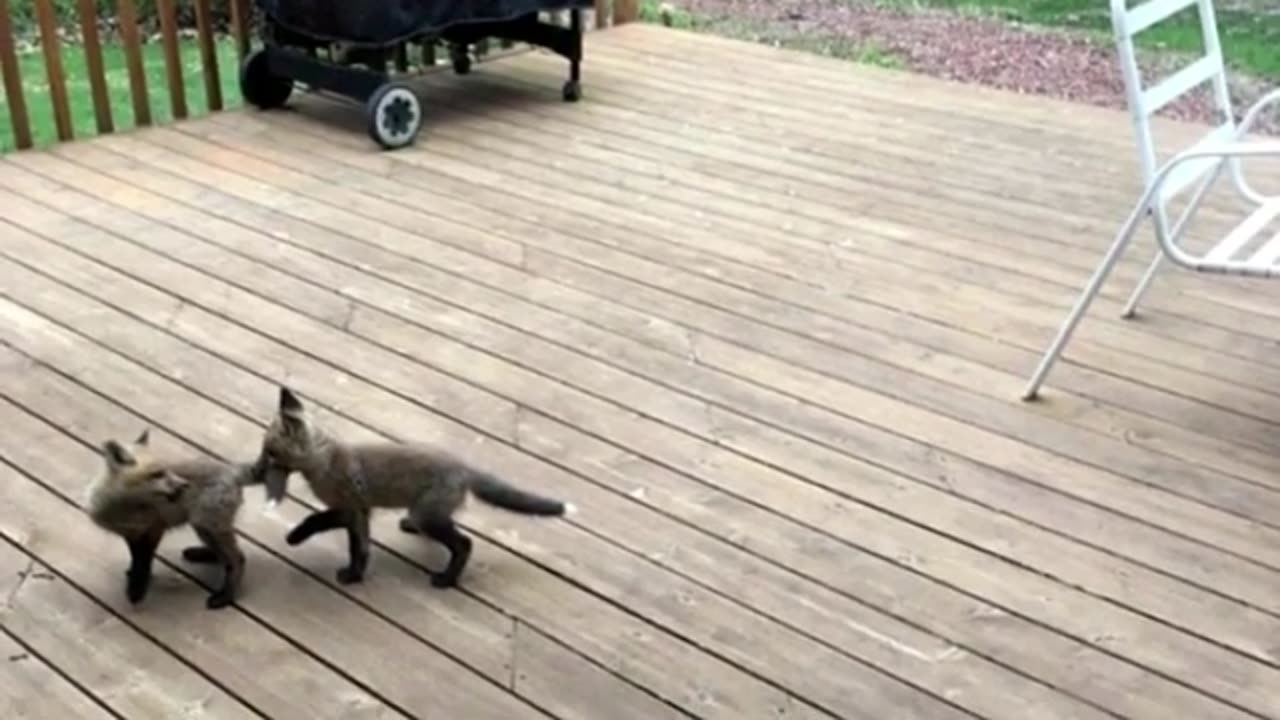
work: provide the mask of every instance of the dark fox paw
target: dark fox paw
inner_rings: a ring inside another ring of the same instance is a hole
[[[191,546],[183,549],[182,556],[185,561],[195,564],[211,564],[219,562],[219,558],[217,554],[213,549],[206,546]]]
[[[402,517],[399,521],[399,529],[403,532],[416,535],[421,534],[419,527],[408,517]]]
[[[342,567],[336,573],[336,579],[339,584],[345,585],[349,585],[361,582],[363,578],[363,572],[349,567]]]
[[[126,585],[126,595],[130,603],[135,605],[142,601],[147,594],[149,586],[149,579],[145,578],[139,578],[129,574]]]
[[[232,593],[223,591],[212,593],[206,600],[206,608],[211,610],[222,609],[232,604],[234,600]]]
[[[431,585],[437,588],[449,588],[456,587],[458,583],[458,576],[444,573],[436,573],[431,575]]]
[[[288,545],[295,546],[300,544],[305,541],[312,535],[306,527],[299,526],[291,530],[286,536],[286,541]]]

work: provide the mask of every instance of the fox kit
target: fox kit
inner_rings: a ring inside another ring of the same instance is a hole
[[[182,555],[187,562],[207,564],[220,563],[224,569],[224,583],[207,598],[206,607],[216,610],[232,603],[243,575],[245,560],[234,531],[235,520],[242,503],[242,486],[254,482],[248,465],[230,465],[203,458],[160,460],[149,453],[149,431],[145,429],[130,447],[109,439],[101,447],[106,469],[88,488],[87,512],[96,525],[126,540],[132,561],[127,572],[126,594],[131,603],[139,603],[149,590],[154,553],[167,530],[190,523],[202,544],[184,549]]]
[[[299,399],[287,387],[280,388],[278,412],[265,433],[262,449],[253,469],[255,482],[265,482],[268,501],[277,502],[284,496],[288,478],[293,471],[301,472],[313,492],[329,508],[308,516],[289,532],[285,540],[291,545],[300,544],[317,533],[344,527],[348,533],[349,565],[337,571],[337,580],[344,585],[361,581],[368,564],[370,539],[370,512],[375,508],[407,508],[399,527],[406,532],[425,535],[443,544],[451,554],[445,570],[432,574],[432,584],[437,587],[455,586],[470,556],[473,542],[459,531],[452,518],[471,494],[483,502],[517,513],[555,517],[572,510],[570,505],[521,490],[490,474],[471,467],[457,459],[428,448],[396,443],[348,444],[327,433],[312,421]]]

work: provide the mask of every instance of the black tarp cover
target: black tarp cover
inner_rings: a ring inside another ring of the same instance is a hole
[[[256,0],[257,7],[276,23],[290,31],[319,40],[364,45],[387,45],[403,41],[413,36],[435,34],[451,26],[466,23],[504,21],[538,12],[592,7],[590,0]]]

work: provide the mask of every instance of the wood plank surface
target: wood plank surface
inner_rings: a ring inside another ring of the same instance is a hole
[[[458,301],[466,301],[468,307],[476,307],[480,303],[484,302],[483,295],[477,296],[473,290],[470,294],[465,288],[454,288],[447,284],[448,280],[443,278],[428,281],[421,281],[422,286],[433,285],[438,288],[447,289],[448,295]],[[663,410],[646,402],[646,396],[652,396],[652,388],[638,386],[635,392],[624,397],[627,402],[627,406],[642,409],[659,416],[664,414]],[[526,364],[540,366],[543,371],[548,373],[553,372],[552,368],[567,368],[566,363],[572,363],[574,359],[565,357],[561,354],[547,355],[547,350],[541,354],[547,359],[541,360],[536,358],[522,361]],[[608,393],[607,388],[614,388],[614,395],[618,392],[617,388],[627,386],[627,380],[624,376],[620,377],[615,373],[602,375],[598,383],[588,383],[588,389],[594,390],[598,393]],[[690,417],[700,419],[703,412],[695,410],[691,410],[680,415],[670,415],[671,411],[667,409],[666,413],[672,422],[688,424]],[[576,343],[586,345],[600,345],[602,341],[596,336],[581,337],[563,336],[562,343]],[[1264,599],[1269,580],[1269,574],[1263,573],[1259,578],[1255,602],[1270,602]],[[998,498],[1009,495],[1018,491],[1017,484],[1011,486],[1007,486],[992,490],[988,497],[993,498],[992,502],[999,502]],[[802,410],[798,413],[784,406],[779,406],[776,400],[771,406],[763,409],[771,415],[776,415],[781,412],[789,412],[794,416],[804,414]],[[495,347],[490,340],[490,346],[495,348],[512,347],[518,345],[531,346],[528,338],[514,338]],[[836,442],[835,438],[839,436],[840,431],[835,425],[823,434],[830,444]],[[722,425],[728,425],[735,422],[731,413],[722,417],[713,417],[713,422]],[[743,445],[730,441],[729,446],[737,445],[743,448],[748,452],[762,453],[758,440],[754,448],[750,444]],[[703,375],[695,379],[701,382],[690,381],[690,386],[700,384],[705,387],[709,382],[714,383],[716,379]],[[474,361],[458,365],[456,369],[450,366],[451,373],[467,373],[465,367],[469,365],[474,366]],[[909,457],[919,453],[919,451],[899,447],[896,454]],[[1046,522],[1053,522],[1053,517],[1062,518],[1061,508],[1058,508],[1056,513],[1047,513],[1043,516]],[[387,292],[395,293],[394,289],[379,289],[376,294],[372,292],[366,297],[385,296]],[[1107,491],[1115,493],[1115,483],[1109,483],[1099,488],[1100,493]],[[511,388],[505,392],[519,392],[518,388],[527,384],[513,380]],[[1025,506],[1033,511],[1037,507],[1045,506],[1044,500],[1037,502],[1028,502]],[[591,377],[587,365],[582,373],[572,373],[572,377]],[[808,421],[797,420],[811,426],[822,421],[811,417]],[[238,158],[233,161],[244,168],[249,161],[243,158]],[[749,424],[739,426],[738,433],[751,432]],[[757,427],[754,432],[758,437],[762,431],[771,435],[768,430]],[[949,432],[954,433],[959,433],[963,432],[960,428],[952,427]],[[257,177],[263,177],[262,170],[255,170],[253,174]],[[893,456],[886,456],[884,463],[894,462]],[[472,343],[484,343],[484,339],[472,339]],[[224,187],[229,187],[232,181],[228,181],[220,184]],[[349,284],[355,281],[347,278],[340,281]],[[1242,567],[1242,572],[1247,575],[1252,571]],[[971,472],[982,472],[981,468],[974,467]],[[669,367],[664,368],[668,373],[673,372],[673,368]],[[491,298],[487,302],[492,306],[496,301]],[[531,308],[523,313],[528,315],[535,309]],[[520,397],[516,398],[525,402],[530,402],[530,400]],[[594,430],[598,432],[608,433],[607,429]],[[575,404],[586,403],[586,399],[575,402]],[[601,371],[596,369],[593,374],[599,376]],[[704,435],[714,431],[714,424],[711,431],[704,431]],[[671,406],[671,401],[666,401],[667,408]],[[548,327],[551,322],[539,324]],[[827,422],[828,426],[834,418],[829,418]],[[890,437],[883,442],[893,442]],[[811,451],[820,452],[815,446]],[[136,152],[142,152],[143,148],[138,148]],[[1145,501],[1150,502],[1149,498],[1144,497]],[[836,462],[841,462],[834,458],[830,458]],[[1216,564],[1209,560],[1209,565]],[[1170,563],[1171,568],[1177,563]],[[538,347],[535,342],[532,347]],[[580,380],[577,385],[583,385]],[[1194,512],[1194,507],[1188,510]],[[815,472],[822,473],[821,469]],[[920,468],[915,468],[918,473]]]
[[[1268,482],[1268,471],[1260,469],[1266,465],[1271,465],[1273,461],[1267,456],[1260,454],[1254,454],[1257,460],[1258,470],[1252,470],[1242,469],[1242,473],[1246,475],[1249,479],[1256,480],[1256,482],[1264,483]],[[1189,441],[1200,441],[1190,443],[1193,447],[1199,445],[1204,446],[1204,438],[1198,438],[1191,433],[1180,432],[1176,432],[1176,429],[1162,428],[1148,423],[1148,427],[1154,428],[1163,432],[1175,432],[1179,442],[1177,443],[1169,443],[1168,448],[1180,448],[1182,443]],[[566,246],[566,242],[571,244],[567,246],[573,248],[572,258],[578,259],[592,251],[589,246],[575,242],[575,238],[562,236],[561,238],[557,238],[556,244],[559,248]],[[389,190],[381,191],[379,187],[379,195],[385,199],[390,200],[393,196],[401,195],[404,191],[398,190],[398,186],[394,186],[394,183],[383,183]],[[1206,454],[1200,456],[1202,461],[1207,460],[1211,460],[1216,455],[1220,455],[1223,446],[1218,443],[1210,443],[1210,445],[1215,446],[1217,450],[1212,450],[1212,448],[1206,448]],[[1010,423],[1001,426],[1002,432],[1013,433],[1017,433],[1020,431],[1015,426],[1021,423]],[[680,286],[688,288],[694,286],[694,283],[687,282],[687,278],[680,278],[680,282],[672,281],[671,286]],[[312,151],[312,155],[319,154],[324,151],[321,147],[316,145],[316,143],[308,143],[308,150]],[[306,165],[311,168],[320,167],[313,161],[301,160],[299,161],[293,161],[293,165]],[[932,395],[937,396],[937,391],[929,392],[929,388],[920,388],[920,396]],[[251,138],[233,137],[229,137],[228,142],[247,142]],[[479,208],[471,208],[472,214],[476,214],[476,218],[483,217],[483,209]],[[969,387],[972,382],[972,378],[967,377],[963,378],[959,378],[964,387]],[[1166,469],[1167,473],[1173,473],[1178,470],[1175,465],[1169,465]],[[525,236],[530,232],[536,231],[534,225],[527,224],[527,232],[523,231]],[[270,155],[272,151],[264,149],[260,150],[254,149],[257,153]],[[412,174],[414,178],[421,177],[425,182],[428,177],[424,172],[421,175],[417,174]],[[864,333],[860,333],[859,341],[865,345],[865,343],[875,341],[863,341],[860,337],[871,337]],[[310,173],[320,176],[326,172],[331,172],[327,169],[322,171],[320,170]],[[1191,454],[1189,448],[1181,448],[1180,452],[1184,454]],[[439,159],[434,159],[437,168],[444,167]],[[1087,436],[1082,436],[1082,441],[1087,442],[1094,442]],[[996,398],[1001,398],[998,394],[998,387],[990,392],[995,393]],[[969,405],[973,402],[969,400],[965,400],[962,405]],[[458,213],[451,213],[451,217],[458,218]],[[618,266],[619,260],[613,260],[614,266]],[[747,297],[739,302],[750,301],[750,297]],[[921,352],[917,352],[912,356],[917,356],[924,351],[923,347]],[[1117,443],[1116,448],[1123,448],[1124,446]],[[910,368],[910,364],[904,363],[905,368]],[[586,250],[576,250],[584,246]],[[1093,424],[1092,427],[1097,428],[1099,424]],[[1026,436],[1030,437],[1030,433],[1022,433]],[[228,163],[233,163],[233,160],[227,159]],[[366,174],[365,179],[373,177]],[[640,288],[639,292],[644,292],[644,288]],[[883,341],[879,341],[879,345],[883,345]],[[632,292],[629,287],[627,292]],[[737,301],[737,296],[732,298]],[[730,306],[727,301],[725,306]],[[451,205],[451,209],[457,205]],[[590,313],[595,310],[589,310],[588,313]],[[597,255],[599,250],[595,249]],[[652,278],[649,282],[654,282]],[[974,372],[971,369],[969,373]],[[997,417],[1001,415],[995,414]],[[1145,470],[1142,474],[1146,474]]]
[[[196,225],[209,228],[211,238],[230,238],[247,234],[233,226],[211,223],[210,219],[206,218],[197,223],[183,223],[183,227]],[[317,299],[314,292],[304,292],[305,286],[300,287],[294,283],[287,282],[287,278],[273,277],[263,285],[282,285],[288,288],[280,297],[287,297],[291,293],[308,298],[314,304]],[[318,307],[330,306],[334,309],[325,312],[335,319],[346,323],[347,313],[345,303],[320,303]],[[228,261],[232,263],[229,267],[242,267],[245,274],[254,273],[250,266],[245,266],[241,263],[236,262],[234,257],[210,260],[207,262],[221,263],[225,268]],[[89,198],[67,198],[68,202],[92,212],[93,201]],[[245,240],[244,248],[250,248],[260,246],[265,237],[256,239],[250,237]],[[190,243],[180,241],[169,245],[167,251],[171,252],[180,247],[190,247]],[[205,254],[197,250],[197,254],[194,256],[178,251],[188,258],[197,258]],[[42,197],[49,197],[58,194],[50,190],[41,193]],[[166,185],[173,186],[179,186],[171,179],[166,179]],[[130,225],[120,225],[121,232],[125,230]],[[429,383],[434,387],[438,387],[440,382]],[[100,213],[94,213],[95,217],[106,217]],[[594,469],[588,466],[588,470]]]
[[[448,651],[464,658],[471,667],[485,667],[492,679],[506,681],[513,670],[508,660],[518,651],[510,647],[510,620],[465,595],[441,608],[432,606],[430,597],[423,597],[425,580],[420,569],[390,575],[391,595],[355,593],[348,598],[369,612],[345,612],[324,600],[339,593],[342,588],[331,581],[333,568],[339,566],[337,555],[313,547],[302,553],[303,562],[290,571],[263,566],[268,560],[285,559],[284,524],[295,524],[302,516],[301,507],[272,518],[262,516],[257,510],[248,510],[242,524],[271,554],[249,553],[250,568],[259,567],[258,573],[278,577],[297,592],[299,585],[318,580],[331,586],[333,593],[317,584],[301,607],[276,603],[283,612],[296,614],[298,619],[271,618],[272,626],[300,628],[308,625],[329,647],[321,648],[324,657],[337,660],[360,677],[373,672],[387,677],[369,679],[375,689],[399,701],[400,707],[449,707],[457,699],[459,711],[475,717],[496,713],[493,717],[543,717],[527,705],[520,710],[461,666],[441,667],[442,657],[422,643],[441,636]],[[609,682],[592,682],[579,694],[561,691],[552,699],[563,707],[580,703],[622,703],[655,717],[652,700],[647,707],[642,698],[630,697],[624,682],[613,681],[624,691],[608,697]],[[68,398],[60,406],[66,413],[53,419],[88,424],[93,401],[77,397],[74,388],[61,388]],[[397,644],[396,661],[412,663],[419,673],[379,673],[377,669],[390,659],[383,650],[388,644],[387,632],[409,633]],[[579,676],[601,675],[587,664],[566,657],[558,665],[580,668]],[[108,359],[95,356],[102,349],[91,346],[80,348],[101,367],[116,368]],[[342,632],[333,637],[333,627],[322,631],[326,617],[344,617]],[[20,388],[4,388],[7,394],[29,402],[29,397]],[[404,567],[385,556],[374,560],[380,566]],[[603,709],[589,707],[570,716],[589,717]],[[84,431],[86,440],[103,433],[106,425]],[[24,320],[39,323],[39,318],[14,307]],[[35,353],[40,348],[27,342],[21,348]],[[235,420],[216,416],[224,428]],[[536,667],[522,670],[527,676],[539,673]],[[120,380],[138,382],[125,373],[119,373]],[[74,341],[74,336],[62,335],[60,341]],[[155,420],[134,419],[135,425]],[[203,445],[210,439],[196,435]],[[537,592],[536,584],[525,592]],[[53,333],[53,326],[40,326]],[[52,379],[43,384],[56,385]]]
[[[128,620],[128,614],[113,614],[114,601],[105,606],[67,578],[7,544],[0,549],[6,576],[17,579],[19,573],[26,573],[20,594],[15,593],[3,619],[5,631],[21,639],[24,645],[55,668],[64,676],[106,705],[118,717],[172,717],[178,715],[208,718],[252,718],[261,716],[218,685],[205,674]],[[26,482],[5,467],[6,480]],[[113,571],[102,575],[114,580],[120,576]],[[139,674],[145,674],[147,682],[139,682]]]
[[[659,574],[657,579],[646,580],[646,575],[655,572],[629,562],[607,546],[600,546],[593,555],[575,559],[575,564],[588,563],[595,572],[577,581],[590,580],[596,592],[616,602],[623,597],[632,597],[635,610],[644,609],[666,623],[674,623],[681,634],[690,634],[711,647],[726,653],[734,660],[761,669],[775,653],[785,653],[791,645],[804,649],[795,654],[812,659],[798,665],[798,670],[784,670],[783,674],[789,681],[817,692],[825,703],[833,704],[842,712],[854,712],[853,698],[896,693],[899,702],[905,702],[913,694],[895,689],[895,684],[877,680],[874,673],[859,672],[856,666],[830,649],[778,626],[776,631],[770,632],[771,624],[750,618],[750,614],[720,598],[687,582],[681,582],[669,574]],[[734,685],[729,685],[733,675],[727,665],[722,673],[728,677],[718,681],[727,689],[714,692],[715,704],[735,716],[774,712],[788,704],[785,697],[770,699],[771,692],[762,685],[760,698],[753,700],[744,676]],[[551,562],[560,573],[569,569],[556,560],[576,548],[591,547],[590,536],[573,531],[562,537],[552,531],[558,526],[554,524],[545,532],[536,532],[536,544],[519,543],[518,548],[522,553],[555,549],[557,556],[537,558],[543,562]],[[420,370],[400,380],[388,380],[386,373],[396,369],[396,360],[372,347],[363,353],[369,358],[369,369],[384,382],[392,382],[402,394],[412,387],[439,385],[440,381],[422,377]],[[594,643],[605,642],[594,634],[606,632],[610,635],[626,629],[628,624],[619,617],[610,622],[601,622],[583,629]],[[584,507],[584,514],[600,505],[605,508],[620,501],[605,494],[594,501],[585,487],[571,496]],[[353,386],[355,379],[344,384],[344,398],[338,402],[348,408],[357,397],[377,396],[374,388]],[[506,474],[515,477],[537,477],[547,474],[547,469],[538,470],[520,466],[526,464],[513,458],[516,463]],[[458,427],[446,444],[465,448],[475,443],[475,436]],[[245,348],[233,351],[240,362],[269,355],[280,355],[280,348],[272,352]],[[916,700],[928,713],[946,717],[945,706],[920,695]],[[709,672],[717,667],[709,658],[699,666],[691,667],[681,675],[686,677]],[[738,637],[729,634],[730,628],[754,627],[758,630],[751,636]],[[219,329],[212,328],[202,331],[228,338],[232,329],[223,323]],[[655,596],[649,601],[639,604],[637,593],[648,587]],[[866,675],[865,692],[850,695],[846,689],[855,686]],[[261,320],[271,315],[265,305],[250,305]],[[485,528],[499,538],[512,531],[501,526]],[[484,450],[489,455],[501,458],[507,455],[498,445]],[[209,301],[225,292],[210,287],[212,294],[197,302],[206,306]],[[687,596],[690,607],[673,615],[674,608],[682,606],[677,598]],[[303,369],[298,358],[289,362],[295,377]],[[271,386],[265,385],[255,395],[259,397],[271,395]],[[172,278],[177,267],[156,268]],[[171,313],[172,305],[168,303],[158,308],[162,313]],[[414,422],[414,426],[430,424],[431,420],[425,417]],[[236,395],[241,403],[252,401],[253,396]],[[260,347],[263,340],[246,337],[244,342],[252,342]],[[602,606],[597,612],[607,617],[613,613]],[[397,433],[404,432],[398,425],[384,426]],[[187,369],[181,376],[193,379],[196,375]],[[590,603],[580,609],[579,616],[590,611]],[[181,320],[191,316],[192,310],[183,311]],[[227,392],[225,383],[216,383],[223,393]],[[40,297],[51,298],[49,292],[39,292]],[[487,416],[493,415],[494,411],[479,409]],[[622,641],[620,637],[606,644],[614,645]],[[677,543],[680,535],[668,533]],[[649,639],[649,645],[659,644],[657,639]],[[118,318],[112,325],[118,327],[123,318]],[[325,375],[327,385],[332,386],[332,379]],[[510,427],[510,420],[502,423],[505,429]],[[828,666],[830,670],[822,670],[819,663]],[[614,573],[606,572],[608,568],[618,568]],[[802,710],[798,708],[788,711],[794,714]],[[403,417],[407,410],[401,409],[399,417]],[[618,572],[624,573],[618,577],[609,577]],[[566,599],[556,606],[572,602]],[[220,352],[225,353],[230,349],[223,347]],[[224,313],[231,308],[218,308]],[[318,344],[311,340],[309,347]],[[147,345],[155,347],[155,340]],[[54,267],[51,262],[45,269]],[[373,368],[385,368],[380,372]],[[318,368],[312,372],[324,372]]]
[[[88,720],[104,720],[113,717],[40,658],[29,648],[21,644],[4,628],[0,626],[0,709],[6,717],[27,720],[53,716],[84,718]],[[29,575],[19,574],[13,582],[19,582]],[[38,570],[29,569],[19,572],[30,573]]]
[[[204,610],[205,589],[196,586],[191,577],[177,578],[159,569],[146,612],[129,611],[121,589],[123,544],[96,554],[83,552],[101,537],[68,500],[75,495],[60,496],[39,482],[15,480],[7,485],[12,499],[0,529],[5,537],[65,575],[120,613],[129,615],[142,630],[260,712],[272,716],[293,716],[305,713],[334,718],[352,712],[363,717],[403,717],[271,631],[266,631],[254,615],[238,611],[215,615]],[[86,463],[99,460],[93,450],[68,440],[61,432],[26,413],[7,399],[14,396],[6,391],[4,404],[6,423],[4,459],[67,493],[81,493]],[[250,563],[261,568],[254,576],[265,576],[261,555],[246,548]],[[57,388],[51,380],[31,389],[48,394]],[[173,569],[173,544],[159,553]],[[52,523],[68,532],[50,533],[44,523]],[[44,473],[43,466],[64,468]],[[127,682],[138,682],[137,675],[129,675]],[[159,717],[142,711],[138,717]],[[165,694],[182,688],[163,688]],[[262,682],[268,671],[272,681]],[[163,704],[150,711],[162,712]]]
[[[419,145],[389,154],[369,147],[358,108],[303,96],[292,113],[236,112],[0,159],[0,414],[14,419],[0,440],[0,469],[25,511],[0,509],[0,564],[47,568],[54,581],[30,588],[81,625],[100,615],[119,648],[176,681],[123,693],[110,656],[78,657],[75,634],[15,605],[0,640],[32,651],[40,663],[0,677],[28,698],[44,689],[113,717],[166,717],[202,692],[234,715],[622,718],[1280,718],[1280,458],[1275,454],[1280,402],[1268,286],[1164,274],[1140,324],[1103,317],[1084,326],[1041,404],[1018,403],[1017,390],[1134,191],[1125,115],[984,91],[745,44],[631,24],[590,37],[588,103],[559,103],[564,61],[528,54],[420,81],[432,112]],[[333,581],[346,549],[340,534],[289,548],[282,535],[318,502],[299,483],[273,515],[252,488],[240,523],[250,567],[243,599],[223,614],[202,610],[202,589],[166,543],[146,607],[121,607],[122,545],[76,555],[93,534],[74,504],[102,438],[149,425],[166,448],[241,460],[255,452],[281,381],[299,389],[324,423],[348,437],[437,443],[527,487],[571,500],[581,512],[562,520],[523,519],[471,505],[461,518],[477,549],[459,590],[431,590],[422,571],[442,561],[440,549],[397,531],[395,512],[376,517],[373,572],[359,587]],[[1115,310],[1146,258],[1128,259],[1096,315]],[[1215,198],[1202,236],[1230,220],[1232,208]],[[266,657],[283,679],[258,677]]]
[[[821,141],[840,144],[857,143],[864,137],[871,140],[887,133],[891,136],[897,134],[898,143],[879,143],[874,154],[869,155],[857,168],[844,168],[845,172],[855,172],[864,167],[886,170],[876,178],[891,186],[914,180],[912,174],[892,173],[892,168],[885,166],[877,167],[879,155],[914,154],[914,159],[937,162],[940,152],[954,153],[956,148],[963,150],[965,145],[973,144],[973,138],[997,137],[996,133],[941,134],[937,137],[915,137],[929,127],[917,123],[907,132],[894,129],[904,124],[900,115],[897,122],[887,123],[882,121],[871,125],[869,120],[865,131],[854,134],[838,132],[835,120],[825,120],[831,127],[831,132],[814,138],[814,142]],[[682,100],[691,96],[705,96],[706,82],[695,91],[691,91],[679,66],[660,72],[654,72],[653,63],[645,56],[646,62],[626,63],[623,67],[630,75],[639,77],[638,84],[655,85],[662,83],[663,93],[672,100],[660,107],[678,106],[683,119],[690,120],[690,113],[682,105]],[[726,101],[737,103],[744,112],[739,114],[739,122],[745,125],[749,121],[755,121],[762,115],[787,114],[792,118],[799,111],[787,104],[771,102],[772,95],[756,94],[757,102],[743,101],[742,96],[751,92],[750,88],[743,90],[730,86],[733,80],[727,75],[723,80],[711,82],[724,87],[717,92],[724,93]],[[1017,178],[1019,174],[1009,171],[1021,166],[1021,158],[1014,162],[1001,162],[998,158],[993,162],[988,149],[984,148],[984,153],[988,156],[983,164],[972,166],[963,177],[958,175],[948,182],[944,180],[943,187],[962,179],[967,183],[981,183],[988,173],[1001,173],[1005,178],[1003,196],[1007,197],[1011,195],[1018,201],[1030,195],[1034,197],[1035,187],[1020,190],[1009,184],[1008,180]],[[805,141],[805,136],[826,128],[809,129],[806,122],[806,127],[800,128],[789,138],[793,148],[797,143],[801,149],[811,149],[813,145]],[[1064,202],[1077,202],[1075,198],[1085,199],[1089,194],[1074,192],[1070,193],[1058,193],[1061,197],[1041,203],[1041,207],[1052,208]],[[1129,168],[1123,157],[1113,153],[1107,158],[1104,168],[1121,174]],[[1017,227],[1018,234],[1010,234],[1007,240],[999,236],[987,238],[994,242],[1014,242],[1026,231],[1038,232],[1039,227],[1023,224]],[[886,111],[893,117],[896,104],[901,106],[901,101],[888,101],[887,107],[877,104],[873,110],[880,111],[882,119]],[[1117,221],[1111,218],[1117,211],[1108,214],[1106,224],[1095,229],[1097,233],[1113,232]],[[1121,196],[1124,202],[1133,200],[1128,196],[1134,184],[1132,178],[1123,188],[1127,194]],[[965,211],[981,213],[987,210],[983,206],[969,203]],[[955,130],[970,130],[970,125],[957,125],[956,120],[948,120],[948,125],[955,126]],[[830,102],[826,97],[819,99],[815,92],[809,102],[815,106],[820,102]],[[751,122],[753,126],[763,125],[777,127],[777,121],[769,122],[766,116],[765,123]],[[714,65],[705,68],[705,73],[714,76],[719,74]],[[876,117],[869,108],[861,109],[861,115],[871,118]],[[1037,172],[1052,173],[1053,167],[1036,167]],[[608,57],[602,61],[606,66],[616,62],[616,58]],[[941,117],[940,110],[919,110]],[[1141,265],[1142,258],[1133,258],[1134,267]],[[1007,212],[1009,203],[1006,199],[1000,209]],[[1080,233],[1075,237],[1087,239],[1091,236]],[[1095,258],[1090,255],[1087,262],[1091,265]],[[693,113],[692,120],[698,120],[698,113]],[[667,78],[674,78],[674,88]],[[935,141],[925,146],[922,141]],[[814,113],[810,110],[807,117],[813,117]],[[1055,182],[1053,187],[1060,187],[1060,183]],[[988,128],[992,121],[986,120]],[[775,83],[781,84],[782,80],[778,79]],[[795,159],[804,163],[803,158]],[[1107,208],[1113,203],[1102,206]]]
[[[1007,397],[1005,387],[1019,378],[933,351],[941,347],[970,352],[989,366],[1016,371],[1035,360],[1031,353],[1011,353],[1005,348],[916,323],[920,332],[901,332],[911,321],[870,303],[847,303],[842,305],[862,326],[844,323],[835,337],[847,337],[847,346],[864,352],[875,347],[874,361],[893,361],[905,369],[955,379],[964,387],[976,387],[1002,400]],[[841,307],[841,301],[792,283],[780,283],[717,259],[579,216],[571,218],[574,234],[560,234],[552,248],[564,248],[572,259],[614,272],[626,272],[637,264],[635,255],[643,252],[643,260],[679,259],[712,277],[739,281],[738,287],[779,288],[778,295],[808,297],[805,308]],[[522,237],[547,235],[535,222],[541,209],[535,199],[513,198],[509,194],[451,179],[423,168],[399,170],[406,178],[432,178],[436,204],[443,202],[438,191],[447,190],[458,199],[499,202],[508,214],[501,217],[504,228],[510,227]],[[1127,443],[1158,447],[1160,451],[1195,460],[1195,449],[1207,441],[1202,436],[1117,408],[1110,413],[1123,413],[1126,425],[1137,423],[1143,434],[1123,438]],[[365,177],[381,171],[382,164],[360,153],[334,151],[330,143],[306,142],[293,134],[306,132],[312,123],[291,127],[286,142],[313,154],[331,157],[351,167],[367,170]],[[1109,381],[1106,376],[1090,376],[1091,385],[1105,387],[1107,399],[1166,406],[1178,401],[1168,395],[1153,397],[1141,387]],[[724,287],[717,289],[723,308],[751,306],[757,317],[775,315],[793,324],[794,310],[765,304],[762,298],[740,292],[726,296]],[[675,271],[661,270],[644,278],[649,284],[674,275],[664,285],[688,295],[707,283],[683,268]],[[1262,469],[1275,463],[1272,455],[1245,452],[1253,469],[1232,469],[1258,482],[1268,482],[1273,471]],[[484,206],[455,203],[451,197],[448,205],[450,217],[460,219],[469,212],[483,226]],[[366,186],[389,200],[403,192],[403,184],[382,180],[382,187]],[[436,156],[430,161],[436,170],[468,167],[452,158]],[[1074,403],[1070,418],[1099,414],[1097,408]],[[798,356],[821,356],[824,349],[809,343],[795,349]],[[889,346],[867,329],[884,331],[904,338]],[[1222,469],[1221,448],[1207,450],[1208,456]],[[293,165],[309,170],[318,165],[312,161],[292,161]],[[610,244],[608,249],[579,242],[579,238]],[[325,141],[338,142],[344,135],[325,134]],[[1094,423],[1093,427],[1116,428],[1116,422]],[[817,336],[817,340],[834,336],[835,328]],[[779,345],[784,349],[797,345],[794,339]],[[245,138],[228,137],[230,142],[243,143]],[[201,129],[202,137],[216,137]],[[921,344],[920,335],[925,335],[928,344]],[[841,367],[842,358],[831,367]],[[697,298],[715,297],[698,293]]]

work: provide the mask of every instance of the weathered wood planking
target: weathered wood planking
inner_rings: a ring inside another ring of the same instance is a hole
[[[298,385],[332,426],[353,437],[427,440],[456,449],[525,484],[569,497],[584,511],[567,522],[528,522],[476,508],[464,520],[478,540],[473,574],[456,593],[429,592],[420,572],[439,557],[383,516],[375,529],[378,558],[367,585],[343,589],[331,580],[343,543],[286,547],[281,534],[315,503],[301,488],[274,519],[249,511],[242,530],[255,549],[246,610],[297,651],[281,667],[315,664],[352,680],[373,706],[413,714],[422,689],[368,672],[361,655],[338,659],[334,637],[370,637],[452,677],[462,690],[431,692],[453,711],[521,717],[742,717],[1223,718],[1278,717],[1280,490],[1272,436],[1280,415],[1265,286],[1212,286],[1170,273],[1142,325],[1104,319],[1089,326],[1044,405],[1018,404],[1015,391],[1127,199],[1127,167],[1103,150],[1067,155],[1086,136],[1123,153],[1126,117],[1090,109],[1068,116],[1046,103],[639,25],[592,36],[592,103],[565,107],[550,90],[564,63],[528,54],[466,81],[429,77],[434,121],[419,147],[390,154],[370,151],[350,107],[307,99],[296,113],[234,113],[3,160],[0,178],[0,270],[8,282],[0,310],[0,390],[19,427],[0,447],[30,501],[58,518],[94,442],[114,429],[152,422],[166,443],[232,458],[252,452],[281,380]],[[271,697],[169,634],[155,641],[257,710]],[[281,582],[307,598],[301,618],[284,615]],[[41,563],[95,580],[51,545]],[[32,521],[4,529],[20,545]],[[86,674],[41,655],[68,679]]]

